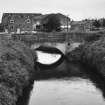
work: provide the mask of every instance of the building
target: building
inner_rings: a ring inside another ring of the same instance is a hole
[[[4,13],[2,17],[2,23],[4,26],[5,32],[10,33],[20,33],[29,32],[36,31],[40,29],[40,25],[42,16],[42,14],[27,13]]]
[[[42,31],[43,29],[43,22],[47,21],[45,20],[45,16],[46,18],[49,14],[44,15],[40,14],[32,13],[3,13],[2,19],[2,23],[1,23],[4,27],[5,32],[8,33],[16,33],[21,34],[19,33],[33,32]],[[59,18],[60,19],[61,27],[62,31],[68,31],[70,28],[70,18],[66,16],[59,13],[57,14],[56,14]]]
[[[75,31],[80,32],[87,32],[92,31],[93,27],[93,20],[84,20],[80,21],[72,21],[71,24],[71,31],[74,31],[77,32]]]

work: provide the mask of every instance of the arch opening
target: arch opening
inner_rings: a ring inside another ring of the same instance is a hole
[[[53,68],[51,67],[56,67],[62,63],[64,59],[64,54],[58,49],[53,47],[45,46],[41,46],[35,49],[37,56],[37,64],[39,67],[46,68],[51,68],[49,67]]]

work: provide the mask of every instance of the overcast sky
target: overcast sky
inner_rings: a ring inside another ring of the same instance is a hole
[[[87,18],[101,18],[105,17],[105,0],[0,0],[0,16],[2,16],[2,13],[6,12],[10,12],[21,13],[19,12],[25,13],[23,12],[28,13],[26,12],[31,13],[40,13],[44,14],[49,13],[62,13],[66,15],[70,15],[68,16],[74,20],[79,20]]]

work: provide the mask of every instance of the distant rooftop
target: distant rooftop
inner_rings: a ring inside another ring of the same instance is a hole
[[[3,13],[3,15],[43,15],[40,13]]]

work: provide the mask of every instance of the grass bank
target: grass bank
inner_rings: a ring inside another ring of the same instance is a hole
[[[90,36],[86,41],[84,45],[80,46],[74,50],[70,52],[66,55],[66,58],[71,62],[80,62],[84,65],[85,65],[86,68],[91,68],[87,70],[89,70],[93,71],[93,74],[96,72],[104,77],[102,78],[105,78],[105,38],[104,36],[100,37],[95,36],[94,38],[93,36],[92,39],[88,39],[91,38]]]
[[[20,41],[16,41],[14,42],[13,40],[2,37],[0,37],[0,105],[16,105],[16,104],[19,100],[18,101],[19,97],[23,95],[23,91],[25,87],[26,87],[32,83],[33,83],[35,71],[34,68],[34,57],[35,57],[31,50],[22,43]]]
[[[97,71],[98,72],[105,78],[105,37],[101,38],[100,40],[96,41],[93,43],[85,45],[83,51],[81,58],[82,62],[93,68],[95,68]]]

